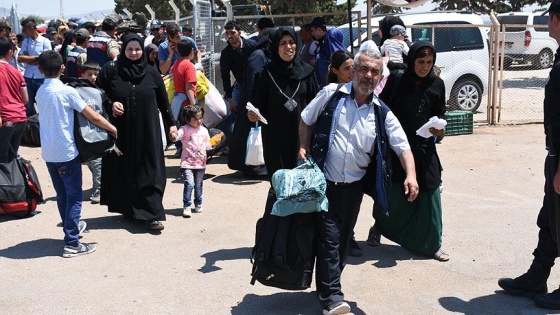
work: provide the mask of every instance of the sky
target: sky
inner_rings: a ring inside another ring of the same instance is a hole
[[[18,12],[28,14],[34,14],[43,17],[51,17],[60,15],[60,8],[59,6],[60,0],[0,0],[0,6],[9,9],[11,8],[13,3],[17,4]],[[106,10],[112,10],[115,6],[114,0],[62,0],[64,17],[67,18],[72,17],[78,14],[83,14],[95,11]]]

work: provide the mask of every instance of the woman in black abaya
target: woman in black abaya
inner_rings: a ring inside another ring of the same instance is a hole
[[[313,67],[301,61],[298,55],[296,32],[290,27],[280,27],[270,35],[270,53],[271,61],[255,79],[256,84],[254,97],[252,103],[267,120],[268,124],[262,124],[262,135],[265,164],[269,178],[279,169],[291,169],[297,166],[297,158],[299,150],[299,125],[301,112],[318,92],[318,86]],[[269,215],[276,198],[275,190],[270,187],[265,208],[265,216]],[[248,110],[248,119],[253,122],[258,121],[258,116]]]
[[[122,152],[122,156],[113,152],[103,158],[101,192],[101,204],[107,205],[110,212],[122,213],[126,217],[147,221],[151,229],[158,230],[164,229],[161,221],[166,220],[162,202],[166,181],[166,176],[158,109],[171,135],[177,132],[171,113],[169,103],[163,81],[155,68],[148,65],[143,50],[143,40],[137,35],[128,35],[124,37],[120,54],[116,62],[110,62],[104,65],[97,79],[97,85],[105,91],[109,100],[107,105],[108,111],[112,113],[111,122],[117,127],[119,136],[116,145]]]

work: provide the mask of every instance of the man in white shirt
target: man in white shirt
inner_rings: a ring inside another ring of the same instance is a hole
[[[358,215],[364,191],[369,192],[382,184],[384,176],[375,176],[374,187],[370,190],[365,180],[369,165],[379,159],[383,153],[381,139],[387,138],[387,143],[399,158],[407,175],[403,184],[409,201],[413,201],[418,193],[414,161],[406,136],[399,122],[392,112],[374,95],[373,91],[380,80],[383,67],[380,53],[370,50],[364,50],[358,54],[354,60],[354,68],[353,81],[339,87],[332,85],[326,86],[302,112],[300,126],[300,146],[299,159],[306,160],[306,155],[311,154],[324,173],[327,181],[326,193],[329,203],[328,212],[317,212],[317,221],[319,244],[316,263],[316,280],[317,292],[324,314],[345,314],[351,311],[349,304],[344,301],[340,280],[348,250],[349,243]],[[374,200],[382,203],[388,196],[373,192]],[[390,156],[383,156],[385,161]]]

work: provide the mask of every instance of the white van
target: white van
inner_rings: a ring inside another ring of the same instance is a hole
[[[397,14],[403,21],[407,28],[408,39],[412,42],[422,40],[431,41],[434,45],[437,53],[436,64],[441,70],[440,76],[445,83],[447,104],[453,109],[476,111],[482,102],[483,95],[487,92],[489,68],[489,54],[487,34],[487,30],[480,15],[464,12],[436,11],[410,14]],[[366,41],[366,21],[364,18],[360,30],[357,29],[357,22],[353,23],[354,42],[352,49],[355,53],[361,42]],[[372,31],[372,38],[379,46],[379,38],[377,34],[379,22],[384,16],[375,16],[371,19]],[[339,27],[345,36],[345,44],[349,47],[349,35],[348,24]],[[465,27],[461,25],[473,25]]]
[[[548,31],[548,21],[549,17],[548,13],[514,12],[509,13],[498,14],[497,18],[500,23],[506,25],[505,32],[504,65],[507,69],[512,63],[525,64],[529,62],[538,69],[545,69],[551,67],[553,63],[554,54],[558,47],[557,41],[550,37]]]

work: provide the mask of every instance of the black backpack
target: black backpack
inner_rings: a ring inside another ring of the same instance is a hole
[[[305,290],[311,285],[316,254],[316,238],[314,213],[298,213],[283,217],[276,216],[267,212],[264,216],[257,221],[256,232],[256,244],[252,251],[252,285],[257,281],[266,286],[270,286],[288,290]]]
[[[75,110],[74,121],[74,136],[79,155],[81,162],[87,162],[102,157],[114,148],[115,140],[113,136],[107,131],[98,127],[92,123],[83,115]],[[104,98],[105,100],[104,92],[86,79],[72,78],[64,78],[63,82],[70,86],[75,88],[83,100],[94,110],[108,120],[108,116],[103,106]]]

